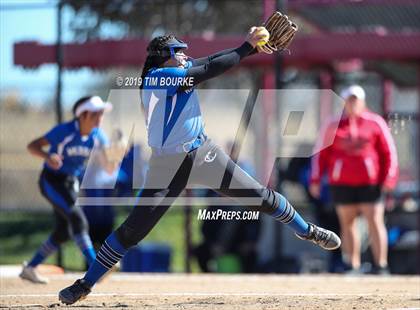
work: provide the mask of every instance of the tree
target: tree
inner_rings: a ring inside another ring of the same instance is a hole
[[[180,36],[187,35],[204,35],[210,37],[221,34],[225,35],[244,34],[250,26],[260,24],[262,20],[262,2],[257,0],[240,1],[236,0],[225,1],[209,0],[116,0],[95,0],[91,1],[85,0],[65,0],[65,5],[70,6],[75,12],[75,17],[70,25],[77,40],[82,41],[99,38],[106,35],[106,26],[112,25],[121,29],[125,36],[142,36],[151,37],[165,33],[175,33]]]

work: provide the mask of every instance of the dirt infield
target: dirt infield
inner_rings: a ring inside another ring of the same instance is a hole
[[[85,300],[68,308],[136,309],[329,309],[383,309],[420,308],[420,277],[375,277],[371,276],[359,277],[319,275],[315,276],[277,275],[186,275],[180,274],[160,275],[147,275],[113,274],[95,287],[93,293]],[[57,292],[81,276],[74,274],[51,276],[51,283],[47,285],[35,285],[13,277],[1,279],[0,308],[22,309],[67,308],[58,303]]]

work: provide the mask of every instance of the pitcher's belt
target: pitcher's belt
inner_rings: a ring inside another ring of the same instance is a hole
[[[193,140],[184,143],[175,147],[169,148],[158,148],[152,147],[152,154],[157,156],[162,155],[178,154],[183,153],[188,153],[196,149],[202,145],[207,140],[207,136],[203,133]]]

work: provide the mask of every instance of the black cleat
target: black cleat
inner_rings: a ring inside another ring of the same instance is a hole
[[[390,274],[390,272],[387,266],[381,267],[382,266],[373,265],[372,270],[371,268],[370,274],[377,275],[385,276],[389,276]]]
[[[308,236],[301,235],[297,234],[295,235],[300,239],[310,241],[318,245],[324,249],[329,250],[334,250],[340,247],[341,243],[341,239],[333,232],[322,228],[315,225],[311,223],[307,223],[309,224],[309,232]]]
[[[78,279],[75,283],[59,292],[59,300],[63,303],[67,305],[73,304],[78,301],[85,299],[87,296],[91,291],[91,287],[82,279]]]

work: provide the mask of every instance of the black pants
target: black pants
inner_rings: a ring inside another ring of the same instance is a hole
[[[234,163],[224,151],[208,139],[201,147],[187,154],[152,156],[149,162],[149,169],[146,179],[145,187],[141,192],[139,198],[140,204],[133,209],[125,221],[116,231],[117,238],[124,247],[128,248],[135,245],[145,237],[187,185],[191,184],[202,185],[216,191],[222,195],[235,198],[245,205],[249,202],[248,198],[254,198],[261,203],[247,208],[270,214],[279,206],[280,195],[260,184]],[[152,198],[153,202],[146,206],[143,200]]]
[[[44,169],[41,174],[39,181],[40,190],[43,195],[52,205],[54,210],[55,226],[51,236],[53,241],[58,245],[67,241],[68,241],[73,234],[75,235],[88,232],[88,223],[84,214],[81,208],[75,205],[78,191],[78,184],[75,177],[56,173]]]

